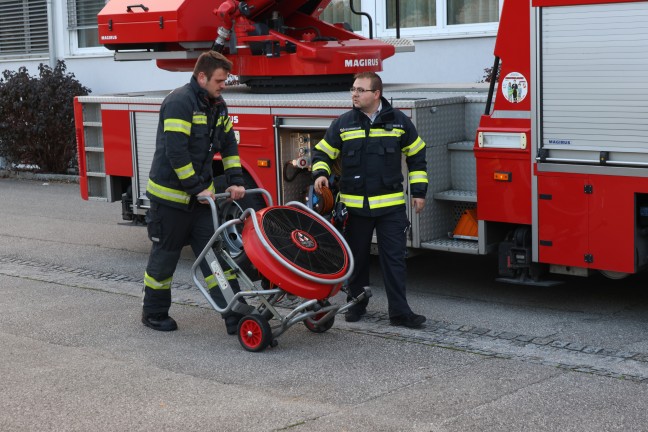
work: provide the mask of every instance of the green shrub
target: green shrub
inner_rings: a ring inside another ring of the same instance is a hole
[[[73,97],[87,94],[91,91],[79,83],[72,73],[66,73],[65,61],[58,61],[54,69],[41,63],[38,67],[39,77],[31,77],[24,66],[15,71],[4,70],[0,79],[0,157],[4,157],[9,163],[18,164],[37,165],[41,171],[51,173],[66,173],[68,169],[76,160],[76,149],[73,104]]]

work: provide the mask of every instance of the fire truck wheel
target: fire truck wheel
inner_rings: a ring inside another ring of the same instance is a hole
[[[259,279],[260,275],[243,250],[241,233],[244,224],[237,224],[228,228],[224,236],[224,245],[230,255],[245,274],[253,281]],[[247,195],[242,199],[235,201],[230,201],[222,203],[219,207],[219,220],[222,222],[234,219],[239,218],[245,209],[252,208],[256,211],[265,207],[265,202],[260,194]],[[217,191],[224,191],[227,187],[224,174],[213,179]],[[257,186],[252,178],[246,172],[243,175],[246,189],[256,188]]]
[[[618,272],[613,271],[599,270],[599,273],[605,277],[609,279],[615,280],[619,280],[624,279],[630,275],[630,273]]]

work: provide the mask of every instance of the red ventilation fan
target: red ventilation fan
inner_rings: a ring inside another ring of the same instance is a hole
[[[335,295],[339,290],[349,267],[349,257],[339,235],[331,225],[323,223],[316,215],[295,207],[277,206],[267,208],[255,213],[255,217],[246,219],[242,235],[244,249],[250,260],[263,275],[273,284],[294,295],[304,298],[321,300]]]

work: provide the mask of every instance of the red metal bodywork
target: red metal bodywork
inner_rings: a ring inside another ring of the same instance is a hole
[[[77,148],[77,155],[79,174],[79,180],[81,197],[85,200],[88,200],[87,167],[85,157],[85,142],[84,133],[83,110],[82,104],[78,102],[78,97],[74,97],[74,111],[75,129]]]
[[[638,272],[642,263],[637,262],[637,234],[641,229],[637,221],[638,200],[648,194],[648,179],[642,176],[594,174],[587,173],[577,167],[555,170],[543,166],[541,170],[529,144],[526,149],[480,148],[476,140],[474,149],[477,163],[478,215],[479,220],[531,226],[535,223],[537,231],[537,261],[541,263],[628,273]],[[618,0],[529,0],[524,8],[517,1],[507,0],[503,9],[494,53],[502,60],[497,90],[498,94],[491,114],[482,116],[478,132],[527,133],[527,142],[531,143],[531,120],[531,106],[538,101],[532,101],[530,93],[522,102],[514,103],[503,97],[503,80],[514,71],[525,76],[529,90],[532,86],[530,24],[529,7],[552,7],[625,2]],[[495,171],[512,172],[511,182],[498,182],[492,178]],[[534,203],[537,207],[536,221],[533,214]],[[538,191],[533,191],[534,181]]]
[[[102,124],[109,124],[111,127],[103,129],[104,157],[106,173],[110,175],[132,177],[133,175],[133,167],[131,138],[130,111],[110,110],[104,110],[101,112]]]
[[[348,75],[363,71],[382,71],[382,61],[395,53],[394,46],[377,40],[367,39],[338,25],[333,25],[320,20],[316,17],[321,11],[309,4],[310,14],[302,11],[307,2],[300,0],[278,2],[266,0],[252,0],[245,3],[250,11],[247,17],[237,9],[231,17],[227,15],[225,19],[232,19],[228,24],[233,30],[236,49],[227,46],[224,53],[233,63],[232,73],[248,77]],[[209,50],[217,36],[218,21],[224,18],[216,14],[226,0],[208,2],[201,0],[161,0],[134,6],[130,0],[111,0],[98,15],[99,40],[109,48],[119,50],[143,50],[172,52]],[[170,58],[156,59],[159,68],[175,71],[192,71],[195,64],[195,56]]]
[[[520,224],[531,224],[531,158],[529,145],[526,149],[481,148],[476,141],[474,146],[477,174],[478,218],[482,220]],[[527,134],[527,143],[531,138],[530,113],[531,105],[530,96],[517,103],[512,103],[501,95],[501,80],[513,71],[522,74],[531,86],[529,53],[530,39],[530,25],[528,9],[522,14],[519,9],[503,7],[495,49],[495,55],[501,59],[500,84],[493,111],[497,116],[483,115],[477,132],[494,132],[523,133]],[[495,171],[511,172],[510,182],[498,182],[492,177]],[[519,112],[526,113],[526,118],[514,118]]]

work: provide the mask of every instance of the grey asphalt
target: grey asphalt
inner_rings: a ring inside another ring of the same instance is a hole
[[[644,402],[648,388],[648,299],[644,275],[614,282],[599,278],[564,278],[565,284],[551,288],[525,287],[496,283],[493,258],[429,253],[410,259],[409,298],[415,310],[428,316],[428,325],[419,331],[388,326],[384,294],[377,276],[368,317],[358,323],[346,323],[339,317],[330,331],[315,335],[299,324],[280,336],[278,346],[257,354],[243,351],[235,337],[226,335],[221,321],[190,284],[191,253],[184,254],[175,278],[173,314],[181,328],[175,333],[156,333],[139,324],[141,280],[149,245],[144,228],[121,222],[119,203],[82,202],[75,184],[0,178],[0,431],[252,431],[644,431],[647,415]],[[379,275],[376,261],[372,273]]]

